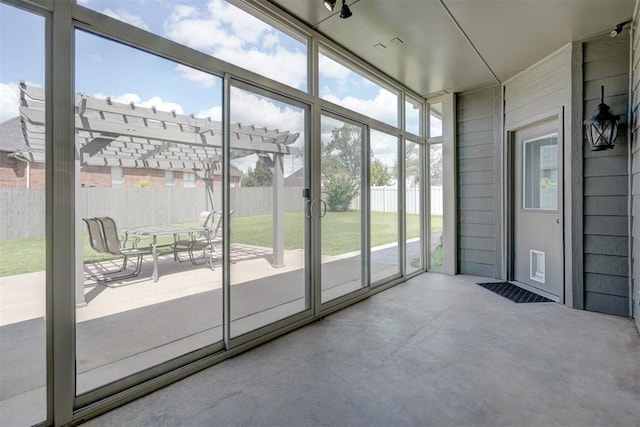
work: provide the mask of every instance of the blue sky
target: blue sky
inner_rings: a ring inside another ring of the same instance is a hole
[[[82,5],[237,65],[262,74],[301,90],[307,90],[306,44],[263,22],[223,0],[78,0]],[[117,102],[131,102],[144,107],[154,106],[158,109],[220,120],[221,104],[221,82],[220,78],[82,31],[76,31],[76,91],[95,97],[110,97]],[[17,85],[20,80],[42,86],[44,78],[44,18],[0,3],[0,122],[17,115]],[[320,96],[331,101],[390,124],[397,125],[397,96],[347,68],[326,55],[320,54]],[[254,124],[296,132],[302,131],[301,110],[292,116],[294,110],[276,103],[267,108],[263,99],[244,93],[231,102],[235,114],[232,120],[247,124]],[[268,117],[269,123],[258,123]]]

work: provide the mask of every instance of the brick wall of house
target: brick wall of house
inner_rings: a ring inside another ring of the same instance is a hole
[[[7,153],[0,153],[0,188],[25,188],[27,185],[27,163],[14,158],[8,157]],[[32,162],[30,177],[31,180],[30,184],[31,188],[43,188],[45,184],[45,172],[43,164],[33,164]]]
[[[27,188],[27,163],[7,156],[7,153],[0,153],[0,188]],[[132,188],[143,187],[157,188],[165,187],[165,170],[124,168],[124,187]],[[88,166],[81,168],[81,175],[80,179],[82,187],[111,187],[111,166]],[[45,188],[45,176],[44,163],[31,163],[30,188]],[[184,188],[184,172],[174,171],[174,187]],[[240,176],[231,176],[231,187],[239,186]],[[214,175],[214,186],[221,187],[221,175]],[[196,178],[196,187],[204,187],[206,183],[200,178]]]

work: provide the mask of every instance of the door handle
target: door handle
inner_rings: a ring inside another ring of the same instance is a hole
[[[321,199],[320,201],[322,205],[322,209],[320,213],[320,218],[321,218],[325,217],[327,210],[327,206],[325,201]]]
[[[310,200],[306,200],[305,203],[305,217],[307,218],[311,218],[311,206],[312,202]]]
[[[556,220],[557,225],[558,224],[560,224],[560,220],[558,217]]]

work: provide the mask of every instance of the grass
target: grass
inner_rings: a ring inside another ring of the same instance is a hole
[[[45,238],[26,238],[0,241],[0,277],[45,270]],[[356,211],[348,212],[328,212],[321,222],[323,255],[335,255],[359,250],[361,229],[360,213]],[[272,246],[272,231],[273,227],[271,214],[247,217],[231,217],[231,242],[268,247]],[[396,242],[398,238],[397,233],[397,214],[375,212],[371,214],[371,245],[376,246]],[[287,250],[304,248],[304,218],[299,212],[285,213],[284,222],[285,238],[284,245]],[[115,258],[113,256],[97,253],[90,246],[86,233],[83,237],[84,263],[91,263]],[[407,215],[407,238],[419,238],[419,215]],[[436,230],[442,228],[442,217],[432,218],[432,227]],[[170,243],[160,240],[159,244]],[[162,236],[170,240],[172,236]]]

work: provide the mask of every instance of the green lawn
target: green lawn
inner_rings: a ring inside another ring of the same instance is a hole
[[[45,270],[44,238],[0,240],[0,277]],[[321,223],[322,230],[323,254],[334,255],[360,250],[360,212],[327,212]],[[269,247],[272,245],[272,215],[267,215],[247,217],[231,217],[231,242]],[[372,247],[397,241],[397,215],[376,212],[371,214],[371,237]],[[285,249],[299,249],[304,247],[304,218],[299,212],[285,214],[284,222],[285,234]],[[114,258],[92,251],[85,233],[83,249],[84,262],[89,263]],[[419,216],[410,214],[407,218],[407,238],[419,237]],[[442,229],[442,217],[437,221],[432,220],[434,229]]]

